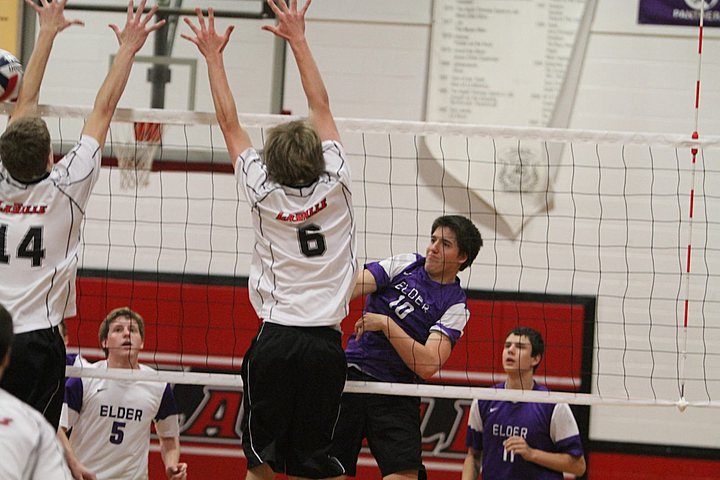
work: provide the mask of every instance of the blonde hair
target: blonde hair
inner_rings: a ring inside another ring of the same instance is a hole
[[[298,120],[276,126],[269,131],[264,148],[264,160],[270,179],[282,185],[295,186],[304,186],[313,183],[326,170],[321,141],[315,129],[308,123],[302,120]]]

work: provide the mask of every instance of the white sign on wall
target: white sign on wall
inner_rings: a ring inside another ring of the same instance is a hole
[[[572,98],[559,99],[586,5],[586,0],[435,0],[427,107],[427,121],[536,127],[567,127],[567,115],[557,115],[561,109],[558,100],[572,102]],[[446,165],[446,170],[459,182],[470,187],[481,198],[498,212],[515,234],[526,220],[547,207],[547,192],[554,176],[551,158],[559,155],[559,150],[550,154],[545,146],[511,140],[495,142],[495,159],[479,158],[480,163],[469,169],[459,163]],[[467,156],[466,152],[440,152],[438,146],[427,144],[435,158],[452,156],[458,158]]]

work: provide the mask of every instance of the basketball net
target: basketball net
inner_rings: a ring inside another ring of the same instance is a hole
[[[118,166],[121,172],[121,189],[126,190],[146,187],[149,183],[149,173],[152,169],[153,161],[162,139],[162,124],[149,122],[134,122],[133,129],[134,141],[120,148],[117,156]]]

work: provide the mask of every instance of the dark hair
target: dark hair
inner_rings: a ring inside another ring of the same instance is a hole
[[[543,356],[545,349],[544,341],[541,334],[536,330],[530,327],[521,327],[517,327],[512,330],[506,335],[506,339],[511,335],[516,335],[520,337],[524,336],[529,340],[532,348],[531,353],[531,357]],[[540,362],[533,368],[536,370]]]
[[[117,308],[108,313],[108,314],[102,322],[99,329],[98,336],[101,346],[103,341],[107,340],[111,323],[119,317],[126,317],[133,320],[137,323],[139,334],[144,341],[144,320],[139,314],[128,307],[120,307],[122,308]],[[107,348],[102,347],[105,354],[107,356],[109,352]]]
[[[12,122],[0,137],[0,159],[10,175],[21,182],[31,182],[43,176],[46,172],[48,158],[51,152],[50,135],[45,121],[38,117],[22,117]]]
[[[302,186],[312,184],[325,170],[325,164],[322,147],[322,143],[316,131],[307,121],[298,120],[276,126],[269,131],[264,147],[264,160],[270,179],[282,185],[295,186]]]
[[[0,304],[0,363],[4,360],[7,353],[12,345],[14,336],[12,317],[10,313]]]
[[[460,272],[471,265],[477,256],[481,247],[483,246],[483,241],[480,233],[476,226],[466,217],[458,215],[447,215],[436,218],[432,225],[431,234],[439,227],[446,227],[451,229],[455,234],[460,253],[467,255],[466,261],[459,267]]]

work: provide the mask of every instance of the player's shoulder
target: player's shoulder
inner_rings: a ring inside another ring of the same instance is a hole
[[[344,155],[344,148],[342,144],[337,140],[322,140],[322,146],[323,154],[329,153],[339,155]]]
[[[140,363],[142,364],[139,364],[139,369],[142,371],[154,372],[157,371],[156,369],[151,366],[144,364]]]
[[[388,272],[393,274],[393,276],[402,271],[408,270],[412,267],[421,266],[424,260],[419,254],[411,253],[406,253],[402,254],[398,254],[384,259],[378,262],[370,262],[372,263],[376,263],[383,267]]]
[[[3,426],[15,429],[22,429],[27,432],[36,431],[50,426],[43,416],[36,410],[0,388],[0,418]]]

